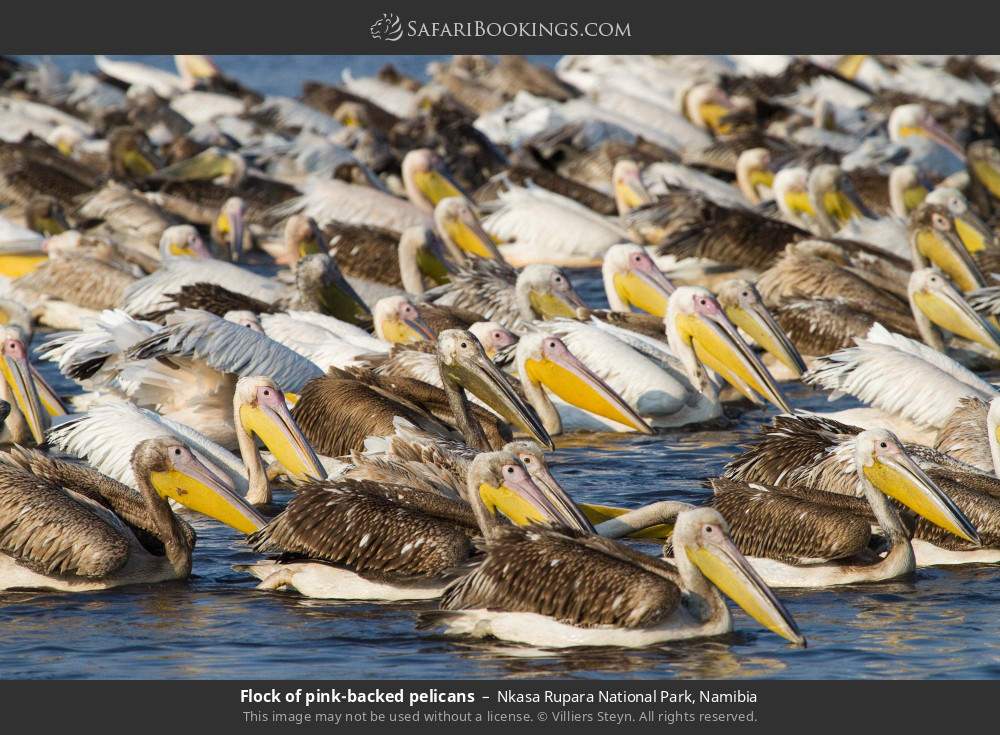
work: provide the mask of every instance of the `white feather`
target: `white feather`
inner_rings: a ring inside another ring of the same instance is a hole
[[[186,91],[187,86],[180,76],[148,65],[135,62],[115,61],[103,55],[96,55],[95,60],[98,69],[108,76],[134,87],[146,87],[155,92],[158,96],[168,99],[179,93]]]
[[[429,216],[408,201],[370,187],[351,184],[338,180],[327,180],[312,178],[303,184],[304,194],[276,207],[275,212],[280,216],[288,216],[295,213],[302,213],[314,218],[321,227],[332,220],[350,224],[374,226],[400,232],[412,226],[434,227]]]

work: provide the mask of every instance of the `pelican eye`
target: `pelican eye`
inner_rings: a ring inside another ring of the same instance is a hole
[[[942,214],[935,213],[932,217],[932,222],[935,228],[942,230],[949,230],[949,223],[947,219]]]
[[[532,462],[532,458],[529,456],[524,456],[520,459],[526,464],[530,464]]]
[[[173,451],[174,455],[179,457],[182,453],[182,451],[179,447],[175,447]]]
[[[747,291],[743,291],[741,295],[743,296],[741,297],[747,298],[749,297],[749,293]]]
[[[468,345],[467,346],[467,342],[462,342],[460,346],[462,349],[466,349]]]
[[[271,396],[270,389],[265,388],[263,391],[263,395],[266,396]]]
[[[556,344],[555,341],[551,341],[547,344],[550,349],[554,349],[556,348]]]
[[[887,444],[885,441],[881,441],[883,442],[880,442],[880,448],[885,449],[887,448]]]
[[[642,262],[642,258],[640,254],[636,253],[633,257],[633,259],[636,263],[640,263]]]
[[[704,530],[705,530],[706,533],[711,533],[713,532],[713,528],[711,525],[707,525]]]
[[[514,468],[511,466],[507,466],[506,469],[507,474],[512,475],[515,473]]]

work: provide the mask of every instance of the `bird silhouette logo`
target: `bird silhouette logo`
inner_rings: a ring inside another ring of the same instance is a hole
[[[402,37],[403,33],[402,25],[399,16],[393,13],[383,13],[380,19],[370,26],[370,32],[373,39],[393,42],[398,40]]]

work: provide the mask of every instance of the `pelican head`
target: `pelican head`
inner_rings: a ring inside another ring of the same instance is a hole
[[[948,495],[933,482],[906,452],[895,435],[884,429],[874,429],[861,432],[855,439],[855,460],[857,471],[864,487],[871,487],[889,497],[898,501],[929,521],[965,540],[978,544],[980,539],[974,526]]]
[[[488,357],[492,359],[501,351],[514,345],[518,342],[518,337],[497,322],[488,321],[484,322],[476,322],[469,327],[469,331],[478,339]]]
[[[554,448],[551,438],[533,409],[529,407],[514,389],[508,379],[486,355],[481,344],[469,331],[456,329],[443,330],[438,337],[436,349],[442,380],[466,389],[512,425],[530,435],[549,448]]]
[[[131,462],[143,492],[154,491],[159,497],[172,499],[190,509],[213,518],[246,534],[252,533],[263,526],[263,520],[251,506],[238,495],[232,483],[224,472],[207,461],[196,457],[188,446],[173,437],[160,437],[142,441],[133,450]]]
[[[365,324],[371,316],[367,306],[342,274],[335,260],[327,253],[318,253],[301,258],[295,268],[295,281],[302,308],[314,310],[354,324]]]
[[[285,252],[281,261],[287,263],[295,263],[304,256],[327,252],[326,238],[313,218],[302,214],[297,214],[289,217],[285,224],[284,233]]]
[[[265,334],[258,315],[250,310],[233,310],[227,312],[223,315],[224,320],[240,325],[260,334]]]
[[[760,403],[759,395],[789,414],[791,408],[772,377],[755,353],[742,339],[716,299],[706,288],[688,286],[678,288],[671,296],[665,321],[665,326],[671,348],[684,362],[690,375],[697,385],[703,385],[702,365],[720,375],[743,395],[754,403]]]
[[[415,305],[405,296],[398,295],[383,298],[376,303],[373,312],[373,318],[376,336],[385,341],[393,343],[406,344],[425,340],[434,342],[435,336],[433,331],[420,315]]]
[[[515,455],[525,468],[535,484],[543,493],[554,507],[558,508],[563,518],[573,521],[564,525],[594,534],[593,526],[582,511],[577,506],[549,471],[544,455],[545,449],[536,442],[528,440],[511,441],[502,449]]]
[[[220,76],[220,71],[210,56],[197,54],[176,54],[174,58],[176,69],[189,88],[193,88],[200,82],[208,81]]]
[[[24,214],[26,227],[47,236],[57,235],[70,229],[70,225],[67,220],[62,205],[53,197],[46,195],[37,195],[30,198],[26,206]]]
[[[469,201],[462,196],[449,196],[439,200],[434,209],[435,226],[450,254],[456,262],[464,262],[467,256],[495,260],[503,260],[492,238],[483,228]]]
[[[465,197],[464,193],[451,177],[440,157],[432,150],[424,148],[412,150],[405,155],[401,167],[404,186],[409,200],[416,206],[429,214],[433,212],[436,205],[443,199],[449,197]]]
[[[814,167],[809,175],[807,184],[811,203],[819,223],[823,225],[826,234],[831,235],[838,231],[852,219],[872,216],[871,212],[861,200],[850,179],[839,167],[833,164],[821,164]]]
[[[717,290],[717,299],[730,321],[745,332],[760,346],[799,377],[805,372],[806,366],[801,356],[765,305],[760,295],[753,284],[743,279],[731,279],[721,284]]]
[[[239,197],[231,197],[225,201],[212,225],[212,236],[215,241],[226,248],[232,262],[238,262],[242,254],[245,225],[246,210],[244,200]]]
[[[533,523],[547,524],[559,527],[576,527],[575,520],[559,505],[553,503],[548,494],[537,486],[526,469],[512,452],[503,450],[496,452],[480,453],[471,463],[467,476],[468,496],[484,533],[488,536],[496,521],[497,514],[501,514],[517,525],[523,526]]]
[[[5,399],[17,406],[25,421],[36,444],[40,445],[44,443],[44,429],[42,423],[43,411],[32,374],[29,361],[29,353],[24,341],[22,331],[15,326],[10,325],[0,328],[0,339],[2,343],[3,358],[0,362],[0,371],[6,384]]]
[[[954,138],[941,128],[923,105],[915,103],[896,106],[891,113],[888,122],[888,130],[890,139],[897,144],[905,145],[916,136],[928,139],[950,151],[961,160],[965,160],[964,153]]]
[[[160,168],[159,161],[146,135],[141,129],[130,126],[115,127],[108,135],[108,149],[112,173],[115,177],[130,179],[143,179],[153,174]]]
[[[515,286],[515,293],[519,309],[523,318],[531,319],[538,318],[546,319],[562,317],[575,318],[578,308],[586,308],[584,303],[573,287],[567,275],[559,267],[543,264],[533,264],[525,267],[518,275]]]
[[[602,266],[602,273],[605,290],[611,310],[629,312],[633,307],[662,318],[666,312],[668,299],[675,287],[656,265],[643,247],[632,243],[624,243],[612,246],[606,251]]]
[[[969,305],[962,295],[952,284],[942,272],[935,268],[925,268],[913,271],[908,284],[908,295],[919,327],[923,318],[942,329],[981,345],[995,355],[1000,357],[1000,332]]]
[[[972,143],[967,147],[967,155],[969,168],[975,177],[996,199],[1000,199],[1000,149],[990,140],[980,140]]]
[[[786,220],[809,230],[816,219],[816,214],[809,196],[808,185],[808,173],[806,169],[801,167],[788,167],[780,170],[773,179],[773,188],[775,200],[781,213]]]
[[[619,215],[625,215],[634,210],[651,204],[654,200],[642,181],[639,167],[635,161],[630,159],[620,159],[615,163],[612,174],[612,186]]]
[[[896,216],[907,219],[915,208],[925,199],[931,187],[922,175],[916,166],[906,164],[894,167],[890,173],[888,185],[891,208]]]
[[[751,204],[758,204],[772,197],[772,191],[774,180],[774,174],[771,168],[772,161],[770,152],[766,148],[760,147],[743,150],[737,159],[736,172],[737,183],[742,193]]]
[[[245,376],[237,381],[234,397],[234,414],[241,428],[251,437],[259,438],[290,476],[298,480],[325,479],[326,473],[312,448],[288,410],[284,394],[270,378],[263,376]]]
[[[75,150],[78,145],[85,140],[85,136],[81,133],[79,129],[70,125],[61,124],[52,129],[45,139],[48,144],[56,148],[65,156],[72,157]]]
[[[520,337],[516,353],[519,377],[533,389],[543,386],[567,403],[583,410],[606,418],[645,434],[653,434],[652,430],[640,416],[617,393],[575,356],[557,335],[533,332]]]
[[[678,514],[672,536],[674,555],[686,589],[689,593],[700,586],[695,583],[696,576],[702,576],[766,628],[796,645],[805,646],[806,641],[792,617],[730,539],[728,523],[718,511],[708,506],[682,511]]]
[[[159,249],[161,261],[166,262],[173,258],[186,257],[201,258],[205,259],[211,258],[211,254],[196,229],[191,225],[175,225],[166,228],[160,238]]]
[[[449,281],[449,271],[442,253],[441,243],[432,229],[419,225],[415,225],[405,229],[401,234],[397,249],[399,266],[404,289],[410,294],[420,294],[426,290],[426,281],[438,286]]]
[[[681,94],[684,115],[694,124],[699,127],[710,130],[716,134],[727,134],[732,127],[723,119],[736,109],[734,103],[724,91],[714,83],[704,82],[695,84]]]
[[[985,278],[970,254],[959,233],[956,217],[946,204],[925,201],[913,212],[910,222],[910,235],[914,267],[921,268],[931,265],[938,267],[965,293],[986,286]]]
[[[957,189],[949,187],[939,187],[927,195],[925,199],[929,203],[946,207],[952,218],[955,230],[966,249],[971,253],[975,254],[987,248],[996,247],[995,238],[990,228],[970,209],[968,201],[962,192]]]

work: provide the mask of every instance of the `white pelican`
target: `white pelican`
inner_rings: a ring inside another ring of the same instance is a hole
[[[570,199],[537,187],[512,187],[500,194],[499,206],[482,221],[484,229],[501,243],[499,250],[507,261],[518,267],[533,263],[544,263],[580,267],[598,265],[605,252],[610,246],[629,239],[626,231],[613,221],[599,215]]]
[[[128,461],[134,448],[142,440],[158,437],[171,437],[188,445],[196,455],[218,467],[248,502],[258,505],[271,503],[271,493],[267,469],[254,440],[259,439],[293,481],[325,479],[326,471],[288,412],[282,392],[269,377],[251,376],[238,379],[234,393],[230,419],[235,429],[241,462],[236,460],[230,452],[193,428],[125,402],[113,401],[96,406],[83,414],[76,415],[49,432],[49,442],[61,451],[83,459],[103,473],[131,487],[136,487],[137,480]]]
[[[94,470],[19,448],[0,460],[0,512],[4,552],[0,553],[0,589],[44,589],[74,592],[105,589],[129,584],[152,583],[189,577],[195,537],[193,529],[171,511],[168,497],[247,534],[262,527],[264,519],[236,495],[219,470],[195,457],[186,445],[172,438],[147,440],[138,444],[130,457],[140,494]]]
[[[850,409],[825,415],[842,422],[868,428],[887,428],[906,439],[926,443],[932,443],[935,430],[943,426],[962,398],[969,396],[990,400],[997,394],[996,388],[950,358],[929,346],[890,332],[876,322],[865,339],[856,339],[856,346],[839,351],[820,359],[804,378],[806,382],[843,394],[852,395],[872,408]]]
[[[189,85],[177,74],[159,69],[148,65],[136,62],[113,60],[103,55],[96,55],[95,63],[100,71],[112,78],[131,86],[148,87],[163,99],[168,99],[187,90]]]

